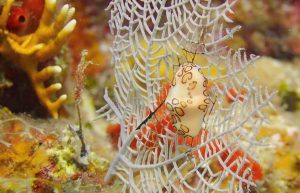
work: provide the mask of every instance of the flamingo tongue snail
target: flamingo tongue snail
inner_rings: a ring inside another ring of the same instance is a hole
[[[199,131],[205,121],[206,116],[209,112],[213,105],[213,101],[210,99],[207,86],[208,82],[202,73],[200,67],[194,64],[190,63],[186,63],[181,65],[178,71],[175,75],[172,82],[168,95],[166,99],[166,105],[171,114],[173,125],[179,135],[194,137],[198,135]]]

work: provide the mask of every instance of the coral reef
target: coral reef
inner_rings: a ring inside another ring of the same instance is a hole
[[[266,193],[269,192],[279,193],[297,192],[300,187],[300,170],[299,166],[300,142],[300,124],[297,120],[299,116],[299,112],[298,114],[282,111],[272,115],[270,119],[270,123],[263,125],[261,130],[259,134],[258,133],[258,138],[265,138],[269,144],[266,148],[262,149],[259,153],[261,159],[261,163],[264,169],[264,173],[265,175],[261,182],[258,186],[258,192]]]
[[[242,46],[246,47],[249,52],[256,54],[269,56],[280,59],[286,59],[291,60],[300,56],[300,27],[299,23],[300,19],[299,11],[300,5],[299,1],[289,0],[268,0],[264,1],[239,1],[234,9],[236,13],[233,17],[236,22],[243,26],[243,30],[237,33],[237,39],[229,44],[236,47]]]
[[[69,193],[162,192],[191,192],[196,193],[225,192],[292,193],[300,190],[300,37],[300,0],[294,0],[140,0],[0,0],[0,193],[45,193],[64,192]],[[259,57],[250,53],[264,55]]]
[[[87,74],[91,76],[99,75],[102,71],[106,69],[110,54],[109,52],[105,52],[100,48],[106,44],[105,39],[102,37],[108,34],[101,26],[107,24],[104,24],[104,20],[105,12],[100,12],[96,14],[95,12],[90,13],[92,9],[97,9],[98,12],[101,7],[98,3],[89,3],[86,1],[80,1],[76,0],[72,1],[72,5],[76,8],[76,12],[75,17],[78,22],[76,28],[72,34],[70,38],[69,46],[74,54],[73,59],[73,69],[75,69],[80,60],[79,54],[82,50],[87,49],[89,54],[87,59],[93,61],[93,64],[89,65],[87,69]],[[101,15],[101,21],[95,21],[98,16]],[[84,36],[86,38],[80,38]]]
[[[276,97],[276,99],[272,101],[278,105],[276,106],[281,106],[285,109],[289,111],[293,111],[300,110],[300,64],[294,63],[287,61],[283,62],[269,57],[264,56],[257,60],[250,69],[247,70],[249,77],[253,79],[257,76],[256,81],[260,84],[267,86],[275,90],[280,91]],[[274,78],[274,74],[276,74],[276,78]]]
[[[33,121],[25,117],[17,117],[2,110],[0,125],[1,132],[0,139],[0,192],[31,192],[35,193],[44,192],[59,192],[63,191],[72,192],[96,192],[101,190],[104,185],[103,177],[108,168],[109,164],[107,160],[98,156],[91,151],[88,157],[86,166],[79,163],[80,144],[78,137],[72,130],[68,129],[66,124],[62,123],[58,123],[54,126],[53,123],[49,125],[42,124],[42,128],[31,124],[41,125],[37,121]],[[60,129],[52,128],[53,126]]]
[[[256,86],[253,80],[249,78],[245,71],[258,57],[251,55],[247,58],[247,54],[242,48],[235,51],[226,47],[224,43],[233,36],[241,27],[225,28],[226,23],[232,22],[229,16],[233,13],[231,8],[238,2],[227,0],[220,4],[215,1],[149,1],[113,0],[108,8],[111,12],[111,17],[109,22],[114,38],[112,59],[116,81],[112,97],[106,92],[104,96],[107,104],[99,109],[100,117],[105,117],[111,121],[117,122],[119,127],[110,127],[108,132],[114,140],[114,132],[120,132],[117,145],[118,153],[107,172],[106,180],[110,180],[115,174],[123,183],[123,192],[249,192],[263,176],[261,167],[256,158],[257,152],[257,146],[262,144],[256,137],[261,125],[267,119],[262,110],[266,107],[272,106],[271,99],[276,92],[269,93],[267,89]],[[165,86],[166,82],[171,85],[169,93]],[[199,62],[201,56],[205,62]],[[193,90],[196,84],[198,89]]]
[[[76,20],[72,19],[75,12],[75,9],[66,4],[61,9],[58,15],[55,17],[57,1],[55,0],[45,0],[45,4],[43,12],[36,31],[27,35],[20,36],[6,29],[9,14],[15,0],[7,0],[4,5],[0,17],[0,39],[1,37],[0,54],[2,55],[11,61],[24,71],[25,71],[30,78],[35,91],[41,103],[47,108],[49,112],[54,118],[58,118],[58,110],[67,97],[66,95],[61,95],[57,100],[52,101],[53,94],[60,90],[63,86],[59,83],[51,84],[50,86],[46,87],[44,83],[46,81],[54,75],[61,72],[61,68],[58,66],[48,66],[41,70],[39,68],[39,64],[52,58],[58,53],[65,42],[76,26]]]

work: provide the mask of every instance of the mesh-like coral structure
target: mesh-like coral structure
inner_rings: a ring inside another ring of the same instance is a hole
[[[237,26],[231,29],[223,27],[224,22],[232,22],[228,16],[234,12],[230,9],[237,1],[224,1],[221,5],[209,0],[201,1],[197,0],[113,0],[107,9],[111,11],[110,28],[115,37],[112,52],[116,83],[113,91],[114,97],[110,98],[107,91],[104,96],[107,104],[99,110],[100,116],[119,123],[121,128],[118,144],[119,153],[111,165],[106,177],[107,181],[114,175],[118,176],[124,183],[123,192],[246,192],[256,185],[256,181],[262,178],[261,169],[255,157],[256,146],[262,144],[256,137],[261,125],[267,119],[261,111],[263,107],[272,106],[270,100],[275,93],[269,94],[266,88],[256,87],[253,80],[249,79],[245,70],[257,57],[252,55],[248,57],[243,49],[235,51],[225,46],[223,42],[229,39],[241,27]],[[192,112],[193,105],[198,105],[199,111],[195,110],[196,114],[188,114],[193,121],[196,115],[200,120],[189,128],[185,127],[178,128],[178,123],[187,123],[188,117],[183,118],[184,112]],[[200,93],[201,102],[197,102],[197,97],[189,93],[186,98],[183,93],[188,93],[189,87],[204,87]],[[182,80],[182,92],[176,88],[172,81],[181,76],[185,76]],[[193,80],[198,71],[204,77]],[[183,53],[187,53],[186,62],[182,62]],[[173,101],[171,97],[178,97],[181,101]],[[171,86],[169,95],[167,87],[165,83]],[[176,110],[180,104],[184,111]],[[192,59],[191,55],[199,59]],[[171,101],[171,106],[166,105]]]

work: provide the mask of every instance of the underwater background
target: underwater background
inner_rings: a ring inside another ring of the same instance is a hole
[[[110,32],[115,30],[108,21],[116,10],[105,9],[113,2],[117,4],[124,1],[94,0],[1,0],[0,5],[0,173],[0,192],[31,192],[35,193],[74,192],[139,192],[124,186],[124,179],[119,176],[113,176],[108,181],[105,177],[121,148],[122,125],[117,121],[108,121],[99,115],[99,111],[108,101],[104,96],[112,97],[118,81],[114,69],[112,48],[116,48],[113,38],[117,35]],[[262,140],[267,144],[256,151],[257,160],[246,157],[250,165],[244,166],[251,168],[253,175],[251,182],[256,185],[239,188],[245,192],[278,193],[300,193],[300,0],[254,0],[250,1],[244,0],[230,1],[213,0],[208,2],[218,5],[225,3],[236,2],[228,16],[234,23],[224,23],[228,28],[239,24],[242,28],[221,44],[235,50],[245,48],[245,56],[260,55],[245,71],[252,81],[277,93],[271,98],[275,110],[265,109],[263,111],[269,119],[267,123],[261,124],[255,139]],[[238,92],[229,89],[230,96],[224,94],[224,100],[230,104],[236,101],[242,102],[247,91],[237,88]],[[142,132],[136,136],[149,149],[153,148],[152,142],[157,136],[144,137]],[[190,56],[194,53],[188,53],[185,59],[192,57],[197,62],[204,62],[202,55]],[[246,156],[239,151],[232,154],[233,159],[239,159]],[[158,74],[174,76],[165,68],[160,68]],[[130,147],[133,151],[138,149],[139,143],[133,140]],[[156,190],[144,188],[150,192],[173,192],[167,189]],[[133,69],[135,59],[128,59],[128,64]],[[221,187],[232,186],[225,180]],[[168,15],[162,15],[162,21],[168,20]],[[198,192],[219,192],[215,190],[203,190]],[[219,170],[218,164],[213,163],[214,169]],[[149,29],[153,30],[158,26],[150,25]],[[191,192],[181,188],[179,192]],[[166,3],[171,7],[173,0]],[[140,0],[140,5],[148,1]],[[130,26],[130,21],[122,25]],[[142,47],[148,42],[142,41]],[[166,95],[155,93],[160,97]],[[192,139],[190,146],[194,148]]]

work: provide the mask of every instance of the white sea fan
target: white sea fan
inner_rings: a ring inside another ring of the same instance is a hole
[[[112,50],[113,56],[112,64],[114,68],[116,83],[113,94],[115,98],[110,98],[106,90],[104,97],[107,104],[98,111],[101,117],[105,117],[109,120],[116,121],[122,126],[118,145],[119,151],[105,178],[110,179],[112,175],[118,176],[124,183],[123,192],[244,192],[255,185],[255,175],[252,171],[256,146],[261,143],[255,140],[261,124],[266,118],[261,111],[262,108],[271,105],[270,100],[275,93],[269,94],[265,88],[256,87],[253,80],[249,79],[244,70],[258,57],[251,55],[249,58],[243,49],[234,51],[224,46],[224,41],[228,40],[240,27],[224,28],[224,22],[233,22],[227,15],[234,12],[230,9],[238,0],[228,1],[218,5],[210,0],[113,0],[108,7],[111,13],[111,18],[109,22],[112,32],[115,37]],[[194,63],[210,85],[208,98],[213,104],[199,128],[198,136],[185,136],[177,130],[172,129],[175,125],[171,121],[171,115],[164,104],[165,98],[163,83],[170,82],[174,75],[173,71],[178,69],[178,59],[182,66],[182,58]],[[181,53],[192,53],[206,60],[200,63],[188,57],[184,57]]]

